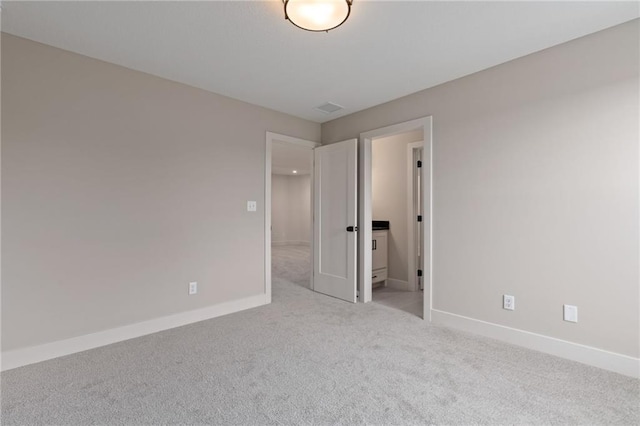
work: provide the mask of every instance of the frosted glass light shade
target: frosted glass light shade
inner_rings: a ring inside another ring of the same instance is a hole
[[[293,24],[303,29],[310,31],[328,31],[337,27],[344,23],[349,16],[352,0],[284,0],[285,17]]]

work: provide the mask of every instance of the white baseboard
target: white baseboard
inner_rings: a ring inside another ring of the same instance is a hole
[[[308,241],[272,241],[272,246],[278,246],[297,245],[310,246],[310,242]]]
[[[596,348],[551,337],[508,327],[438,310],[432,309],[432,322],[438,324],[458,329],[521,346],[538,351],[618,373],[635,378],[640,378],[640,359]]]
[[[387,287],[389,287],[395,289],[408,291],[409,289],[409,285],[407,281],[399,280],[391,278],[387,278]]]
[[[222,303],[204,308],[171,315],[155,319],[72,338],[36,346],[13,350],[2,353],[1,362],[1,370],[3,371],[91,349],[134,338],[181,326],[225,315],[267,304],[266,294],[262,294],[246,298]]]

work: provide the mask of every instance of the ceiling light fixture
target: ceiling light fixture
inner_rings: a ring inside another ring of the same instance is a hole
[[[292,24],[304,30],[316,32],[327,32],[338,27],[344,23],[349,17],[353,0],[283,0],[284,4],[285,19],[289,20]]]
[[[297,170],[293,170],[292,172],[293,174],[297,174]]]

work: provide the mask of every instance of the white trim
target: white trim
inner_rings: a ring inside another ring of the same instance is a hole
[[[418,141],[407,144],[407,226],[408,256],[408,283],[407,290],[414,291],[418,291],[416,259],[417,259],[415,238],[417,230],[416,211],[415,205],[416,201],[414,197],[414,177],[416,172],[415,161],[415,151],[424,147],[424,141]]]
[[[427,319],[431,322],[431,315],[433,308],[433,270],[434,266],[433,257],[433,225],[434,221],[433,208],[433,146],[433,124],[432,117],[427,117],[428,125],[425,125],[423,137],[422,170],[421,175],[423,180],[423,213],[429,217],[428,226],[423,226],[423,236],[424,252],[422,269],[423,269],[424,294],[423,315],[423,319]],[[424,184],[425,177],[428,177],[428,185]]]
[[[180,313],[81,336],[31,347],[3,352],[1,370],[4,371],[31,364],[107,345],[181,326],[261,306],[268,303],[264,293],[242,299],[225,302],[204,308]]]
[[[424,285],[424,304],[423,319],[431,320],[433,264],[432,253],[432,228],[433,224],[432,195],[433,178],[432,173],[432,116],[425,117],[361,133],[359,155],[361,163],[359,169],[360,184],[359,188],[360,196],[359,232],[360,230],[359,274],[360,302],[370,302],[372,295],[371,269],[372,255],[372,247],[371,196],[372,142],[374,138],[387,137],[419,129],[423,130],[424,147],[423,152],[423,169],[422,173],[423,185],[423,213],[429,215],[428,226],[423,226],[424,234],[425,250],[422,269],[427,272],[423,275]]]
[[[313,149],[321,145],[320,143],[271,132],[266,132],[265,151],[265,197],[264,201],[265,211],[264,235],[265,269],[265,294],[267,299],[267,303],[271,303],[272,295],[271,270],[271,248],[272,244],[271,237],[271,204],[272,178],[272,147],[274,141],[279,141]],[[310,220],[313,220],[313,180],[314,172],[312,169],[310,174],[311,184],[311,192],[310,201],[311,205],[310,212]],[[310,288],[313,289],[313,275],[310,278]],[[313,227],[311,227],[310,236],[312,242],[313,240]]]
[[[434,323],[458,329],[531,349],[607,370],[635,378],[640,378],[640,359],[617,353],[612,352],[539,334],[509,327],[471,318],[443,311],[432,309],[432,317]]]
[[[387,287],[399,290],[409,291],[410,290],[409,283],[406,281],[391,278],[387,278]]]
[[[366,303],[372,301],[372,280],[371,276],[372,266],[372,189],[371,178],[372,148],[371,139],[366,143],[362,133],[359,138],[358,151],[358,175],[359,179],[358,188],[358,256],[358,301]],[[369,209],[364,207],[369,205]]]

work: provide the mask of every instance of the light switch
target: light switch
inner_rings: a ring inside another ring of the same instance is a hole
[[[255,201],[247,201],[247,211],[250,212],[256,212],[257,210],[257,202]]]
[[[564,319],[565,321],[578,323],[578,310],[577,306],[571,305],[563,305]]]

